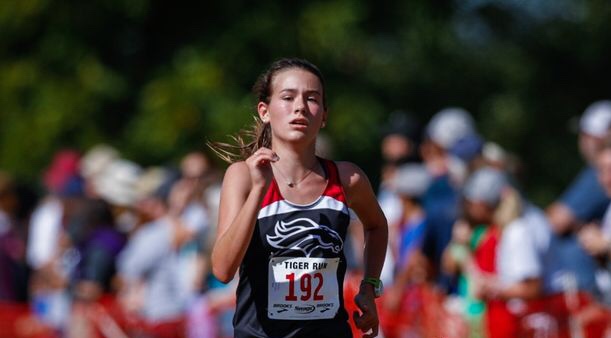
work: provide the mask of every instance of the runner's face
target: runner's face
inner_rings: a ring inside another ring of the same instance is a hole
[[[316,136],[322,124],[326,119],[326,112],[323,105],[323,88],[317,76],[305,70],[294,68],[279,72],[274,77],[272,83],[272,92],[269,104],[259,103],[259,113],[263,121],[271,124],[273,136],[288,141],[299,141],[304,140],[315,141]]]
[[[611,149],[604,149],[599,155],[597,161],[597,165],[599,180],[606,192],[608,196],[611,196]]]

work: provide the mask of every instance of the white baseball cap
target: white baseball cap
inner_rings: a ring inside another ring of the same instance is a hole
[[[588,106],[584,112],[580,120],[580,131],[589,135],[602,138],[607,136],[611,127],[611,101],[609,100],[595,102]]]
[[[101,173],[95,176],[93,184],[96,190],[103,199],[112,204],[122,206],[131,206],[137,201],[137,193],[136,186],[139,180],[142,170],[139,165],[130,161],[122,159],[118,159],[109,164]]]
[[[494,169],[485,167],[474,172],[467,180],[463,189],[463,195],[467,200],[472,201],[484,202],[489,205],[494,206],[500,201],[503,190],[508,184],[506,177],[501,171]]]
[[[484,146],[482,151],[483,157],[487,160],[491,162],[505,162],[508,156],[507,152],[498,144],[494,142],[487,142]]]
[[[408,163],[399,167],[392,181],[392,186],[395,192],[400,195],[414,197],[420,197],[425,193],[430,185],[432,179],[431,176],[423,164]]]
[[[475,125],[472,117],[465,109],[454,107],[453,107],[443,109],[434,115],[433,117],[426,127],[427,136],[434,142],[448,150],[452,148],[459,140],[471,134],[475,134]]]
[[[104,144],[98,144],[90,149],[82,158],[80,162],[80,171],[83,177],[88,179],[92,178],[103,171],[110,163],[119,158],[119,152],[111,146]]]

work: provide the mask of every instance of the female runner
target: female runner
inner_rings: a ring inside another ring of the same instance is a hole
[[[234,318],[235,337],[352,337],[343,298],[343,282],[346,266],[343,248],[352,208],[363,225],[365,233],[364,262],[364,278],[354,300],[361,312],[352,314],[356,325],[368,338],[378,334],[378,319],[375,298],[380,295],[382,286],[379,277],[383,264],[387,242],[387,224],[366,175],[356,165],[346,162],[335,162],[315,156],[315,143],[319,130],[325,126],[328,114],[322,74],[315,65],[301,59],[280,59],[260,76],[254,87],[258,102],[254,128],[245,134],[254,140],[248,144],[240,135],[234,137],[236,145],[215,143],[210,146],[224,159],[232,163],[226,171],[222,187],[217,236],[212,254],[213,274],[223,282],[231,281],[239,268],[236,312]]]

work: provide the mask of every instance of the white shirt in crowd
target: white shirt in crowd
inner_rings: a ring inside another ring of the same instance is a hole
[[[57,253],[62,222],[63,208],[61,201],[53,197],[49,197],[42,202],[35,210],[32,215],[29,228],[29,237],[27,247],[27,262],[32,268],[37,269],[48,263]]]
[[[540,278],[542,273],[542,256],[549,246],[551,231],[549,224],[543,212],[538,208],[532,205],[527,204],[523,212],[522,216],[516,219],[505,226],[499,245],[497,260],[498,274],[500,279],[503,284],[508,285],[526,280],[532,278]]]

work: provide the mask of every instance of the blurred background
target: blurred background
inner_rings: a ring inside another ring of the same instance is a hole
[[[204,148],[206,140],[219,140],[250,123],[255,103],[249,91],[257,75],[273,60],[282,56],[303,56],[318,65],[325,74],[331,115],[327,131],[335,145],[336,158],[355,161],[376,179],[377,168],[373,156],[379,157],[379,127],[394,110],[408,111],[423,123],[438,110],[449,105],[460,106],[472,113],[484,138],[498,143],[522,159],[524,185],[536,203],[549,204],[581,165],[571,123],[593,101],[609,97],[611,66],[611,7],[606,0],[523,1],[519,0],[411,1],[361,1],[257,2],[236,0],[217,2],[186,1],[172,2],[140,0],[86,1],[25,0],[0,2],[0,168],[33,185],[55,151],[65,146],[84,150],[102,141],[120,149],[129,159],[146,164],[176,160],[184,151]]]
[[[210,254],[215,236],[221,179],[226,166],[206,148],[209,141],[228,142],[229,136],[252,123],[256,102],[250,90],[258,75],[279,57],[301,57],[318,65],[325,76],[329,118],[317,149],[323,157],[354,162],[367,172],[389,224],[390,239],[382,278],[389,288],[378,303],[382,337],[611,337],[611,8],[609,0],[315,1],[297,1],[0,0],[0,337],[214,338],[233,336],[236,279],[225,286],[210,273]],[[362,233],[356,220],[345,243],[348,270],[343,295],[350,313],[362,274]]]

